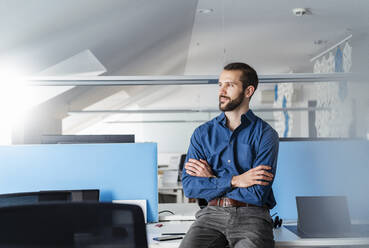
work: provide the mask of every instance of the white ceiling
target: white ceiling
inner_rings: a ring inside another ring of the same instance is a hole
[[[29,74],[36,73],[73,56],[88,48],[107,69],[107,75],[178,74],[183,74],[197,1],[193,0],[157,0],[153,1],[91,0],[50,0],[46,1],[40,0],[2,0],[0,11],[2,18],[0,29],[2,38],[0,44],[0,65],[4,64]]]
[[[311,65],[309,59],[331,45],[339,41],[350,34],[354,35],[353,39],[360,39],[361,33],[369,33],[369,0],[280,0],[276,1],[262,0],[257,1],[247,0],[138,0],[131,1],[117,0],[0,0],[0,13],[1,19],[0,64],[2,68],[13,68],[26,74],[36,73],[67,59],[80,52],[89,49],[107,69],[106,75],[146,75],[169,74],[173,75],[192,74],[217,74],[226,62],[238,60],[250,63],[262,74],[293,72],[311,72]],[[313,14],[301,17],[293,16],[291,10],[297,7],[305,7],[310,9]],[[197,9],[213,9],[210,14],[200,14]],[[314,40],[323,40],[323,45],[314,45]]]
[[[312,72],[312,65],[309,59],[352,33],[353,37],[350,43],[358,42],[369,33],[369,0],[257,0],[104,0],[0,0],[0,34],[0,73],[7,70],[25,75],[33,75],[50,70],[56,63],[65,65],[70,58],[87,50],[99,61],[106,70],[105,75],[217,75],[225,64],[232,61],[241,61],[249,63],[261,74],[300,72]],[[173,102],[179,99],[175,97],[170,98],[172,89],[163,87],[151,88],[115,88],[104,91],[89,86],[84,89],[77,87],[50,101],[64,104],[63,111],[59,116],[65,116],[67,110],[122,108],[135,104],[139,107],[153,106],[157,103],[164,102],[168,106],[176,106]],[[70,116],[65,118],[66,128],[70,132],[82,131],[88,125],[104,120],[103,116]],[[298,7],[309,8],[312,14],[301,17],[297,17],[292,14],[292,9]],[[176,95],[192,94],[189,89],[176,89]],[[209,14],[200,13],[198,9],[212,9]],[[320,39],[323,43],[319,45],[313,43]]]
[[[369,33],[369,1],[305,0],[254,1],[236,0],[226,1],[200,0],[197,8],[206,9],[213,9],[214,11],[207,15],[197,13],[195,19],[186,71],[190,74],[196,74],[202,72],[218,72],[223,65],[231,61],[245,61],[252,64],[260,74],[299,72],[312,72],[312,66],[309,60],[326,48],[338,42],[350,34],[358,35],[364,32]],[[292,14],[292,8],[301,7],[307,8],[311,11],[311,15],[297,17]],[[324,41],[322,45],[313,45],[316,40]]]

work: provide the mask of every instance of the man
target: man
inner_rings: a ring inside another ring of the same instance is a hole
[[[187,233],[180,246],[182,248],[221,247],[274,247],[274,241],[271,217],[269,211],[276,203],[271,186],[273,181],[276,170],[278,147],[278,135],[272,127],[255,115],[249,108],[249,102],[258,84],[258,78],[255,70],[245,63],[232,63],[225,66],[219,78],[219,108],[223,113],[197,128],[192,135],[182,179],[185,195],[190,198],[205,198],[208,202],[208,206],[196,213],[196,220]]]

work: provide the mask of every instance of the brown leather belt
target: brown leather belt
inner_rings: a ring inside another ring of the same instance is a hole
[[[256,205],[238,201],[227,197],[223,197],[219,198],[216,198],[208,202],[208,206],[212,206],[229,207],[261,207]],[[267,206],[262,206],[263,208],[267,208]]]

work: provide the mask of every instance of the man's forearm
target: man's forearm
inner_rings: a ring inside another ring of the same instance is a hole
[[[188,175],[183,177],[183,181],[182,182],[185,195],[190,198],[202,198],[210,200],[223,195],[231,189],[231,181],[232,175],[221,177],[223,178],[217,177],[196,177]]]
[[[233,176],[231,182],[232,187],[248,188],[254,185],[261,185],[265,186],[269,184],[269,182],[273,180],[274,175],[268,171],[271,170],[271,167],[266,165],[260,165],[247,171],[239,175]]]

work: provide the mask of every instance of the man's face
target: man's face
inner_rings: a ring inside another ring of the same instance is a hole
[[[245,96],[245,93],[243,89],[242,83],[240,79],[242,72],[238,70],[229,71],[224,69],[219,78],[219,109],[222,111],[231,111],[239,107],[244,100]]]

